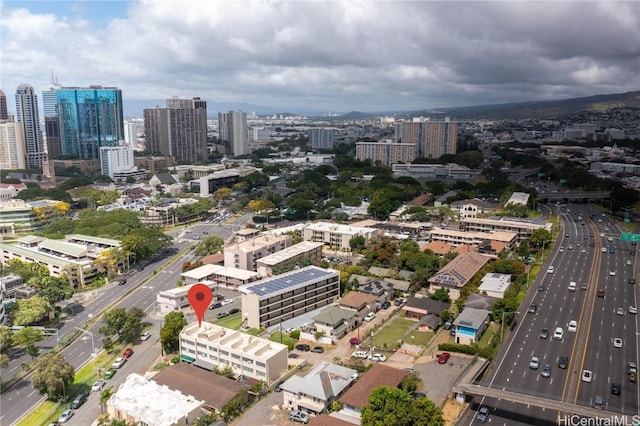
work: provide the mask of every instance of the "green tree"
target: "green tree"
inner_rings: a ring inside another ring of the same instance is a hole
[[[8,326],[0,325],[0,348],[3,352],[11,348],[14,344],[13,334],[12,333]]]
[[[0,368],[4,368],[8,367],[10,359],[9,358],[6,354],[2,353],[0,355]]]
[[[115,344],[110,336],[104,336],[102,340],[102,345],[105,350],[105,351],[109,352],[113,349]]]
[[[125,324],[127,320],[127,314],[125,308],[115,308],[105,312],[103,316],[103,324],[100,328],[99,331],[106,336],[120,335]]]
[[[431,400],[427,398],[418,398],[413,401],[413,426],[444,426],[444,421],[441,409]]]
[[[208,236],[203,238],[194,253],[198,256],[204,256],[209,254],[213,254],[218,252],[224,244],[224,240],[217,236]]]
[[[549,243],[552,238],[551,233],[545,229],[541,228],[533,230],[529,241],[529,246],[536,248],[541,248],[545,244]]]
[[[136,307],[132,307],[128,312],[125,322],[123,325],[120,336],[120,341],[127,343],[132,343],[136,341],[140,335],[144,326],[141,319],[145,317],[144,312],[140,309]]]
[[[106,411],[106,405],[108,401],[114,393],[112,385],[101,390],[99,401],[100,410],[101,408],[101,413],[105,413]]]
[[[30,327],[26,327],[19,330],[13,334],[13,341],[16,345],[25,346],[33,345],[35,343],[44,339],[45,337],[43,331],[41,330]]]
[[[45,394],[49,400],[56,401],[66,395],[75,377],[75,372],[74,367],[65,360],[61,353],[49,352],[43,356],[36,362],[35,373],[32,380],[33,387],[41,394]]]
[[[45,298],[51,304],[68,298],[72,296],[74,291],[69,285],[67,281],[61,278],[50,276],[44,277],[32,277],[28,283],[37,288],[37,294]]]
[[[413,415],[412,398],[403,390],[396,388],[382,386],[373,390],[369,396],[368,403],[363,406],[361,410],[361,426],[386,426],[390,425],[399,426],[413,426]]]
[[[17,309],[14,315],[14,325],[19,326],[25,326],[35,324],[43,320],[49,312],[53,310],[50,304],[44,297],[36,295],[26,299],[17,300]]]
[[[179,335],[183,328],[188,324],[183,312],[171,312],[165,316],[164,324],[160,331],[160,340],[164,353],[175,353],[179,347]]]
[[[445,288],[439,288],[433,293],[429,295],[430,299],[442,302],[449,303],[451,302],[449,295],[449,290]]]
[[[349,241],[350,248],[354,251],[358,251],[359,252],[364,249],[366,242],[366,240],[364,236],[360,235],[355,235],[357,236],[352,237]]]
[[[25,351],[32,359],[32,363],[40,354],[40,349],[37,345],[33,344],[30,344],[25,347]]]

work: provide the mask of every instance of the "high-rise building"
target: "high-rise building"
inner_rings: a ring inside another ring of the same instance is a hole
[[[7,104],[6,96],[4,92],[0,89],[0,121],[7,120],[9,119]]]
[[[394,164],[401,163],[412,163],[415,159],[416,144],[404,143],[391,139],[384,139],[377,142],[357,142],[356,145],[355,157],[361,161],[369,160],[374,165],[379,164],[390,167]]]
[[[125,130],[125,140],[133,149],[137,148],[138,144],[138,135],[139,131],[144,125],[144,121],[139,119],[129,120],[124,122]]]
[[[230,115],[227,113],[218,113],[218,122],[219,140],[223,142],[230,142],[230,132],[229,125]]]
[[[113,87],[91,86],[87,88],[63,87],[56,90],[57,108],[60,125],[60,135],[62,156],[75,156],[81,159],[98,159],[101,146],[117,146],[119,141],[124,139],[124,135],[122,93],[120,89]]]
[[[438,158],[446,154],[456,154],[457,142],[457,122],[451,122],[448,118],[443,121],[423,121],[405,122],[395,123],[395,129],[394,138],[403,143],[409,143],[416,144],[417,150],[417,158]]]
[[[332,149],[334,145],[334,137],[335,131],[334,129],[316,128],[311,128],[310,131],[309,136],[312,149]]]
[[[205,161],[207,157],[207,120],[206,101],[199,98],[187,99],[174,98],[166,100],[166,108],[144,109],[144,117],[146,141],[146,150],[151,153],[174,157],[178,160],[196,163]]]
[[[132,147],[123,140],[119,146],[109,146],[100,148],[100,156],[101,174],[114,179],[116,173],[127,171],[135,169],[133,153]]]
[[[25,84],[20,84],[16,91],[16,120],[21,132],[16,135],[23,138],[23,142],[26,167],[31,168],[41,169],[43,161],[46,161],[46,155],[42,133],[39,120],[38,100],[34,89],[31,85]]]
[[[229,142],[231,153],[236,156],[250,154],[251,150],[250,149],[247,127],[247,117],[245,112],[239,110],[237,111],[230,111],[223,115],[227,116],[223,119],[227,124],[227,139],[223,139]],[[221,124],[222,122],[219,117],[219,126],[221,130],[222,128]]]
[[[0,170],[15,169],[26,169],[25,158],[24,137],[21,135],[22,127],[12,120],[0,121]]]
[[[44,130],[48,159],[59,159],[62,155],[62,149],[60,135],[59,119],[57,109],[57,98],[56,91],[61,87],[57,85],[53,85],[48,89],[43,91],[42,96],[44,116]]]

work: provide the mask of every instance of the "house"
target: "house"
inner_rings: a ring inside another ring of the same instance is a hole
[[[494,212],[499,205],[475,198],[471,199],[455,201],[450,204],[450,208],[455,212],[459,213],[460,217],[477,217],[478,214],[482,214],[492,212]]]
[[[480,294],[486,294],[488,296],[496,298],[504,298],[504,294],[508,289],[511,284],[511,275],[507,274],[490,273],[481,278],[481,284],[478,289]]]
[[[219,411],[229,402],[237,396],[246,385],[232,379],[216,374],[211,374],[196,366],[186,363],[180,363],[164,368],[151,379],[159,385],[178,391],[186,395],[191,395],[196,399],[204,402],[202,409],[209,412],[214,412]]]
[[[429,250],[438,255],[443,256],[449,253],[453,250],[453,245],[447,242],[443,241],[432,241],[427,244],[421,247],[421,251]]]
[[[469,308],[465,307],[458,317],[454,320],[453,325],[455,332],[456,343],[463,344],[470,344],[479,341],[490,320],[491,311],[482,309]]]
[[[405,371],[386,366],[380,363],[375,363],[371,369],[360,377],[344,394],[339,400],[343,405],[343,409],[339,412],[359,420],[362,406],[368,403],[368,398],[372,391],[380,386],[398,387],[407,374]]]
[[[221,266],[224,262],[224,253],[220,252],[212,254],[208,255],[207,255],[201,258],[200,261],[203,265],[211,264],[212,265],[217,265]]]
[[[419,322],[418,327],[418,331],[429,332],[434,332],[440,327],[441,321],[440,317],[436,315],[432,314],[428,314],[422,318]]]
[[[398,291],[404,294],[408,293],[411,283],[408,281],[389,278],[385,278],[384,280],[383,278],[383,283],[388,283],[393,288],[394,292]]]
[[[405,312],[405,318],[409,319],[420,320],[427,315],[431,314],[439,317],[443,311],[448,310],[450,306],[449,304],[424,297],[410,297],[402,308]]]
[[[317,332],[323,332],[326,336],[330,336],[334,340],[342,338],[351,330],[356,326],[356,314],[351,310],[343,309],[337,306],[329,306],[321,311],[320,313],[313,318]]]
[[[368,272],[373,275],[382,277],[391,276],[395,274],[394,270],[389,268],[377,267],[373,266],[369,268]]]
[[[375,312],[377,308],[377,298],[374,296],[369,294],[357,292],[350,293],[339,301],[339,307],[352,311],[356,313],[357,321],[359,324],[363,321],[365,316],[370,312]]]
[[[168,173],[156,173],[149,181],[149,185],[154,186],[154,187],[158,185],[171,185],[176,183],[176,181],[172,175]]]
[[[393,299],[394,291],[393,285],[385,281],[373,280],[364,283],[358,287],[359,292],[370,294],[376,297],[376,300],[379,306],[380,306],[385,302],[389,301]]]
[[[322,362],[303,377],[295,375],[288,379],[281,385],[283,394],[284,406],[292,410],[297,410],[312,413],[321,413],[345,392],[354,382],[357,377],[357,371],[349,368],[326,362]]]
[[[430,285],[429,292],[433,293],[439,289],[444,288],[449,290],[449,296],[452,301],[457,300],[460,296],[460,291],[471,279],[490,259],[488,256],[474,252],[466,252],[459,255],[446,265],[432,277],[428,281]]]
[[[204,402],[182,392],[160,385],[137,374],[131,373],[107,402],[107,412],[114,419],[123,420],[128,423],[143,424],[150,426],[171,426],[179,424],[192,424],[200,416]]]

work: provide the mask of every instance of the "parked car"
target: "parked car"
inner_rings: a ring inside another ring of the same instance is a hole
[[[104,379],[111,379],[115,374],[117,370],[115,368],[111,368],[107,370],[104,375]]]
[[[122,367],[126,361],[126,358],[122,357],[118,357],[114,362],[113,361],[112,368],[118,369]]]
[[[140,337],[141,342],[142,341],[145,341],[149,339],[151,337],[151,333],[149,331],[145,331],[147,332],[142,333]]]
[[[386,301],[382,304],[381,308],[386,310],[387,309],[391,306],[390,302]]]
[[[316,346],[311,349],[311,352],[318,353],[324,353],[324,348],[320,346]]]
[[[122,354],[122,357],[125,358],[130,358],[133,353],[133,350],[131,348],[127,348]]]
[[[310,421],[310,416],[306,413],[299,411],[294,411],[290,414],[289,418],[291,421],[298,422],[306,424]]]
[[[386,356],[382,354],[377,353],[375,354],[369,355],[368,358],[369,360],[374,361],[383,362],[387,360]]]
[[[104,387],[105,383],[104,379],[100,378],[94,382],[92,386],[91,391],[99,391]]]
[[[61,415],[58,420],[59,423],[65,423],[70,420],[71,416],[72,418],[74,414],[72,410],[70,409],[66,409]]]
[[[284,382],[282,381],[281,381],[277,383],[274,389],[275,392],[281,392],[282,390],[282,386]]]
[[[217,319],[220,319],[225,317],[229,315],[229,313],[227,312],[219,312],[216,316]]]
[[[438,358],[438,363],[441,364],[446,364],[449,359],[451,355],[447,352],[444,352],[440,354]]]
[[[311,350],[310,346],[307,344],[297,344],[295,347],[296,350],[307,352]]]
[[[453,324],[453,320],[452,319],[448,319],[443,326],[445,330],[449,330],[451,329]]]
[[[76,397],[71,404],[71,409],[76,409],[83,405],[86,401],[88,397],[88,392],[84,392],[80,394],[76,396]]]
[[[209,306],[209,310],[217,309],[218,308],[222,307],[222,303],[218,302],[214,302]]]
[[[233,308],[229,310],[229,315],[230,315],[240,312],[240,309],[238,308]]]
[[[376,316],[374,312],[370,312],[364,317],[364,321],[371,322],[375,317]]]
[[[365,359],[368,357],[368,353],[365,351],[354,351],[351,356],[356,358],[360,358]]]

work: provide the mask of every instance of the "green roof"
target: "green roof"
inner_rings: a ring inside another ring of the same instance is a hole
[[[86,256],[87,252],[87,248],[81,245],[67,242],[63,241],[47,239],[39,243],[39,247],[42,248],[76,257]]]
[[[76,240],[112,246],[115,247],[120,246],[120,241],[113,239],[106,238],[86,235],[80,234],[72,234],[64,236],[67,241],[75,239]]]
[[[0,243],[0,250],[6,250],[9,252],[15,253],[27,258],[32,259],[38,262],[54,265],[61,267],[61,268],[71,264],[78,264],[78,262],[64,259],[56,256],[49,255],[25,248],[18,246],[4,243]]]
[[[18,238],[16,241],[20,243],[30,244],[36,242],[43,241],[44,237],[33,235],[29,235]]]

